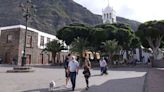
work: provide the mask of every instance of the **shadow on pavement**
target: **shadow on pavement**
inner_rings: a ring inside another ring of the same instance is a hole
[[[91,77],[95,77],[102,76],[101,74],[93,74],[95,75],[91,75]]]
[[[141,84],[143,83],[140,83],[143,77],[144,78],[146,77],[144,76],[140,77],[130,78],[121,79],[118,79],[110,80],[100,85],[94,85],[90,87],[89,88],[88,90],[84,89],[81,91],[79,92],[143,92],[143,87],[145,86]]]
[[[51,92],[73,92],[71,89],[72,88],[65,88],[64,84],[63,86],[59,86],[55,87],[54,91]],[[50,92],[48,88],[43,88],[39,89],[35,89],[23,91],[24,92]],[[75,89],[75,91],[74,92],[81,92],[79,91],[83,89],[81,89]]]
[[[149,69],[151,68],[137,68],[133,67],[133,68],[126,67],[124,68],[108,68],[108,71],[130,71],[141,72],[145,72]],[[93,68],[93,70],[100,70],[100,68]]]
[[[36,89],[24,91],[21,92],[48,92],[48,88],[43,88],[41,89]]]
[[[87,90],[84,88],[75,89],[75,91],[71,91],[71,88],[66,88],[63,86],[56,87],[54,91],[52,92],[144,92],[144,83],[145,76],[141,76],[141,77],[128,78],[122,79],[117,79],[109,80],[104,83],[100,85],[96,85],[90,86],[88,90]],[[48,89],[49,88],[43,88],[41,89],[35,89],[24,91],[22,92],[49,92]],[[78,85],[80,84],[75,84]],[[142,81],[143,83],[141,83]]]

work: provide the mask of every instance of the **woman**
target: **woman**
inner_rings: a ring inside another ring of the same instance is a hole
[[[85,58],[83,65],[84,70],[83,73],[85,78],[86,84],[86,91],[89,87],[89,78],[91,74],[90,72],[91,64],[89,60],[90,59]]]
[[[68,65],[70,60],[71,53],[70,55],[69,53],[64,62],[65,73],[66,81],[66,87],[68,87],[68,82],[70,77],[68,69]]]

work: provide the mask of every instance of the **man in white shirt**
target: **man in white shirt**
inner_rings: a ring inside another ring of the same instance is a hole
[[[77,61],[75,56],[72,56],[72,60],[69,62],[68,67],[70,75],[70,77],[72,85],[72,91],[74,91],[76,82],[76,76],[78,73],[79,68],[79,64],[78,61]]]
[[[104,58],[105,57],[102,57],[99,62],[100,64],[101,71],[101,75],[105,74],[103,73],[107,74],[106,69],[107,71],[107,64]]]

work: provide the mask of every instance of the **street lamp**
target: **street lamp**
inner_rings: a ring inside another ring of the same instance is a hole
[[[25,66],[26,62],[26,40],[27,28],[30,17],[31,19],[32,14],[32,10],[34,7],[31,0],[28,0],[24,3],[20,4],[21,9],[22,7],[23,17],[25,18],[26,26],[25,24],[26,28],[25,30],[24,41],[23,52],[22,59],[21,66]]]

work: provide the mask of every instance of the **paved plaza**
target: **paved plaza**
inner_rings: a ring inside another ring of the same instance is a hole
[[[0,92],[48,92],[49,81],[54,80],[56,83],[56,87],[55,92],[70,92],[71,88],[66,88],[65,85],[65,75],[64,70],[62,67],[48,66],[42,66],[34,67],[32,68],[36,71],[35,72],[27,73],[6,73],[7,69],[8,70],[13,68],[10,66],[8,66],[0,65]],[[82,70],[81,68],[77,77],[76,87],[75,92],[144,92],[145,80],[145,76],[147,72],[148,69],[146,68],[113,68],[108,71],[109,74],[107,75],[100,76],[100,70],[97,68],[95,68],[91,70],[92,75],[90,79],[90,88],[87,90],[85,90],[85,82],[84,78],[82,74]]]

